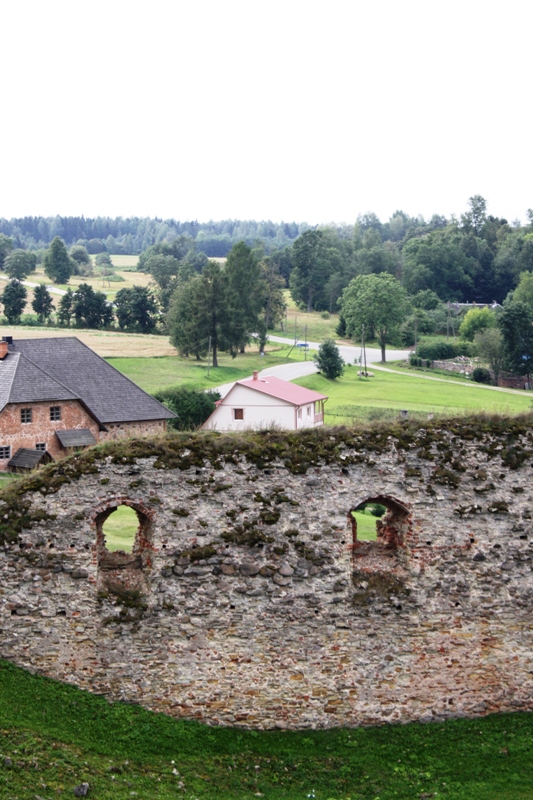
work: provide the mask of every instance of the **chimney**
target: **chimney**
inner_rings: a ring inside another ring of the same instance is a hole
[[[7,341],[3,340],[1,341],[0,342],[0,360],[3,360],[8,354],[8,345]]]
[[[258,380],[258,372],[259,371],[255,370],[253,372],[253,380],[256,381]]]

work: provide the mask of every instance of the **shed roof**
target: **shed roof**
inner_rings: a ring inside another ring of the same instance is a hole
[[[16,403],[74,399],[78,399],[100,424],[174,418],[175,414],[153,398],[75,337],[61,337],[20,340],[15,340],[9,347],[8,355],[0,362],[0,412],[7,403]]]
[[[53,460],[50,454],[44,450],[37,450],[26,448],[19,448],[15,454],[8,463],[8,469],[22,469],[29,470],[33,469],[42,463],[48,463]]]
[[[55,433],[61,444],[64,448],[83,446],[91,446],[96,444],[96,440],[92,433],[89,429],[72,429],[70,430],[57,430]]]

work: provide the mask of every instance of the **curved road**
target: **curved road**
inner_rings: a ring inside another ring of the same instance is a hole
[[[261,378],[270,375],[287,380],[292,380],[318,372],[315,363],[311,360],[269,367],[259,372]],[[522,390],[511,389],[461,381],[429,375],[416,374],[416,377],[426,380],[456,384],[473,389],[487,390],[520,395],[524,394]],[[404,371],[392,369],[377,363],[381,358],[381,350],[373,348],[366,348],[367,367],[371,365],[373,370],[379,370],[406,376],[410,374]],[[359,359],[362,348],[348,345],[339,345],[339,351],[345,363],[359,363]],[[410,350],[388,350],[386,355],[392,360],[408,359]],[[293,339],[274,336],[269,336],[269,341],[286,344],[293,344]],[[233,382],[215,388],[224,397],[234,384]],[[320,344],[316,342],[308,342],[310,349],[318,350]]]

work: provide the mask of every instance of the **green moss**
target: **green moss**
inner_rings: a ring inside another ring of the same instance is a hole
[[[280,512],[276,509],[268,508],[261,510],[259,515],[264,524],[269,525],[273,525],[278,521],[280,517]]]
[[[205,545],[191,548],[175,554],[178,557],[189,557],[191,561],[195,561],[206,560],[218,554],[216,548],[211,545]]]

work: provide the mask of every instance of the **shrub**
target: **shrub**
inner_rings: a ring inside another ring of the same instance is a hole
[[[217,392],[209,392],[183,387],[165,389],[153,395],[177,415],[177,419],[168,420],[169,427],[176,430],[191,430],[201,426],[215,409],[215,401],[221,397]]]
[[[324,320],[330,319],[330,315],[329,311],[325,310],[326,311],[322,311],[320,315],[322,319],[326,319]]]
[[[431,361],[452,359],[462,355],[468,356],[472,355],[472,345],[468,342],[452,342],[442,341],[433,343],[419,344],[417,351],[417,355],[423,359]]]
[[[472,373],[472,378],[475,382],[485,384],[492,384],[492,379],[491,372],[486,368],[480,367],[476,367]]]

